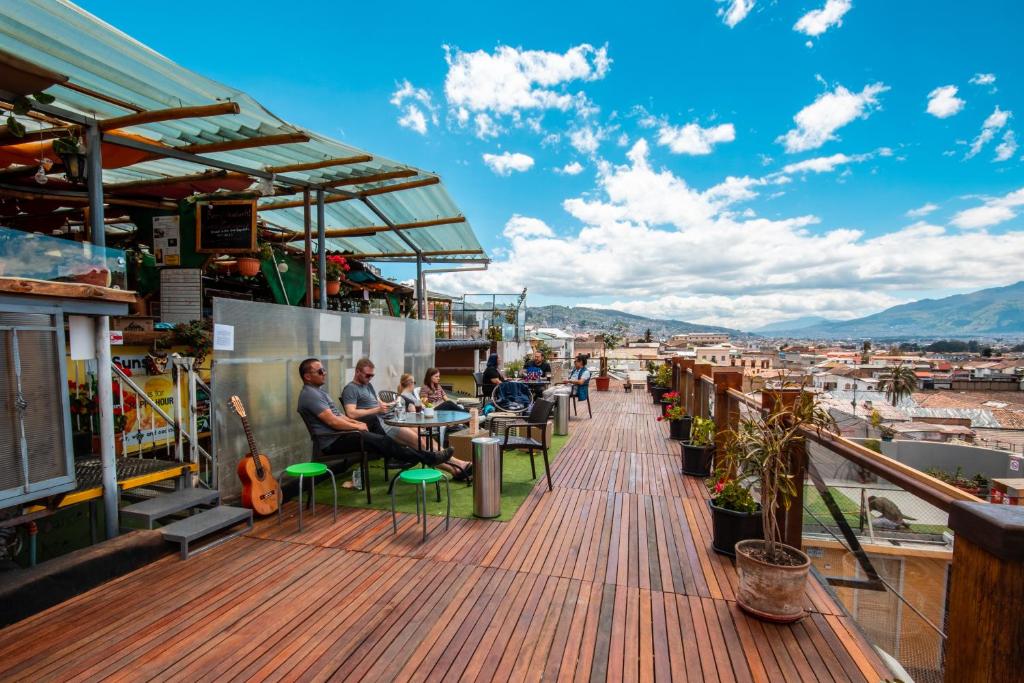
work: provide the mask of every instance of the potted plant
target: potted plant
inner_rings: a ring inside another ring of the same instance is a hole
[[[648,392],[650,392],[652,388],[655,378],[656,368],[656,363],[652,360],[648,360],[646,363],[647,376],[646,377],[646,384]]]
[[[660,402],[662,407],[662,417],[666,417],[669,408],[680,404],[680,396],[678,392],[670,391],[663,394]]]
[[[735,546],[739,541],[763,538],[763,522],[760,504],[755,500],[749,488],[732,472],[732,468],[728,465],[719,468],[715,475],[716,482],[713,488],[713,497],[707,501],[711,511],[713,536],[712,545],[714,551],[729,556],[735,556]]]
[[[596,380],[596,387],[598,391],[608,391],[610,384],[610,378],[608,374],[608,370],[607,351],[613,350],[621,344],[623,339],[624,327],[623,323],[617,323],[611,331],[602,333],[597,337],[603,342],[603,347],[599,367],[599,374]]]
[[[835,422],[827,412],[818,406],[811,394],[801,392],[800,397],[789,405],[778,399],[766,415],[743,419],[730,439],[732,453],[740,470],[757,476],[763,512],[762,519],[763,540],[748,539],[738,542],[735,547],[739,580],[737,603],[745,611],[759,618],[779,623],[790,623],[804,616],[803,599],[811,560],[805,553],[782,542],[780,510],[788,509],[803,482],[795,479],[789,469],[791,450],[803,444],[805,429],[836,431]]]
[[[651,388],[651,393],[654,404],[660,403],[664,395],[669,392],[672,381],[672,372],[670,367],[666,365],[661,365],[657,370],[653,384]]]
[[[252,277],[256,275],[260,272],[260,268],[261,260],[255,256],[250,255],[246,256],[239,256],[237,259],[237,266],[239,274],[244,277]]]
[[[522,360],[514,360],[506,363],[505,367],[506,375],[509,377],[517,377],[522,370],[524,365]]]
[[[326,266],[327,292],[328,296],[335,296],[339,294],[341,283],[345,273],[351,268],[344,256],[336,255],[328,255],[326,261]]]
[[[683,441],[681,445],[682,455],[682,470],[683,474],[705,478],[710,477],[715,451],[715,437],[716,431],[714,422],[711,418],[693,417],[690,431],[690,437],[688,441]]]
[[[670,434],[671,439],[682,441],[688,438],[690,434],[692,426],[692,418],[687,415],[683,406],[676,404],[664,404],[669,405],[664,416],[658,418],[658,421],[666,420],[669,422]]]

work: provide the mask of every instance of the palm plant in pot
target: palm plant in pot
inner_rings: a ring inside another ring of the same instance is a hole
[[[715,453],[715,436],[716,432],[714,420],[707,418],[698,417],[692,419],[689,441],[683,441],[681,445],[682,453],[682,470],[683,474],[705,478],[709,477]]]
[[[763,538],[763,524],[761,506],[754,498],[749,488],[749,477],[744,478],[736,471],[731,449],[727,451],[726,460],[715,471],[715,483],[712,489],[713,497],[707,501],[712,514],[712,523],[713,535],[712,546],[714,551],[729,556],[735,556],[735,546],[739,541]]]
[[[689,437],[692,424],[692,417],[687,414],[684,406],[681,405],[680,398],[677,392],[669,392],[665,397],[673,397],[668,401],[663,401],[663,415],[657,418],[660,421],[668,421],[670,430],[670,438],[681,441]]]
[[[803,596],[810,565],[810,558],[798,549],[783,543],[780,512],[789,508],[803,483],[790,472],[790,459],[793,449],[802,447],[806,429],[835,431],[835,423],[827,411],[818,406],[812,395],[801,392],[799,398],[789,405],[778,399],[765,416],[743,419],[730,440],[734,446],[732,452],[741,471],[747,472],[758,477],[762,509],[762,526],[763,540],[742,540],[735,547],[739,580],[738,605],[750,614],[773,622],[786,623],[798,620],[804,615]]]

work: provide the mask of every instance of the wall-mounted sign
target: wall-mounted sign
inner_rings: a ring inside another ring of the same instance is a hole
[[[257,240],[256,223],[256,199],[228,200],[196,204],[196,252],[225,254],[238,253],[252,253],[256,251]]]
[[[180,266],[180,229],[178,216],[155,216],[152,221],[153,229],[153,252],[158,266]]]

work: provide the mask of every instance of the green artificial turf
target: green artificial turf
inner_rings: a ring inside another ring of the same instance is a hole
[[[504,489],[502,495],[501,516],[494,519],[501,521],[510,521],[537,481],[531,478],[529,454],[524,451],[506,451],[504,458]],[[338,506],[390,510],[390,498],[388,494],[388,483],[384,482],[382,461],[376,460],[369,463],[372,504],[366,504],[365,491],[341,487],[343,480],[351,481],[351,475],[338,478]],[[451,517],[473,518],[473,488],[463,483],[451,481],[449,485],[451,497]],[[416,510],[415,493],[419,490],[414,485],[396,484],[396,511],[413,514]],[[444,487],[442,483],[441,488],[441,501],[437,502],[434,485],[428,485],[427,500],[428,514],[444,517],[446,504]],[[333,500],[330,479],[318,479],[316,501],[330,505]],[[549,461],[553,467],[557,455],[568,440],[569,436],[554,436],[549,450]],[[535,451],[537,479],[544,480],[543,453]],[[397,470],[390,470],[390,476],[397,476]]]

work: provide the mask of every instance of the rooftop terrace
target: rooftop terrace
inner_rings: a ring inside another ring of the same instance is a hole
[[[510,523],[454,519],[450,531],[434,533],[421,545],[412,515],[403,516],[395,537],[388,512],[343,508],[336,523],[323,510],[298,534],[294,502],[288,505],[284,525],[265,519],[252,532],[183,562],[171,556],[0,631],[0,680],[162,679],[411,680],[546,680],[875,681],[891,676],[851,619],[817,580],[808,582],[806,618],[792,626],[777,626],[748,618],[735,604],[737,577],[732,561],[711,551],[707,490],[699,480],[679,475],[679,452],[645,393],[593,393],[594,419],[572,419],[570,440],[553,465],[554,491],[539,483]]]

